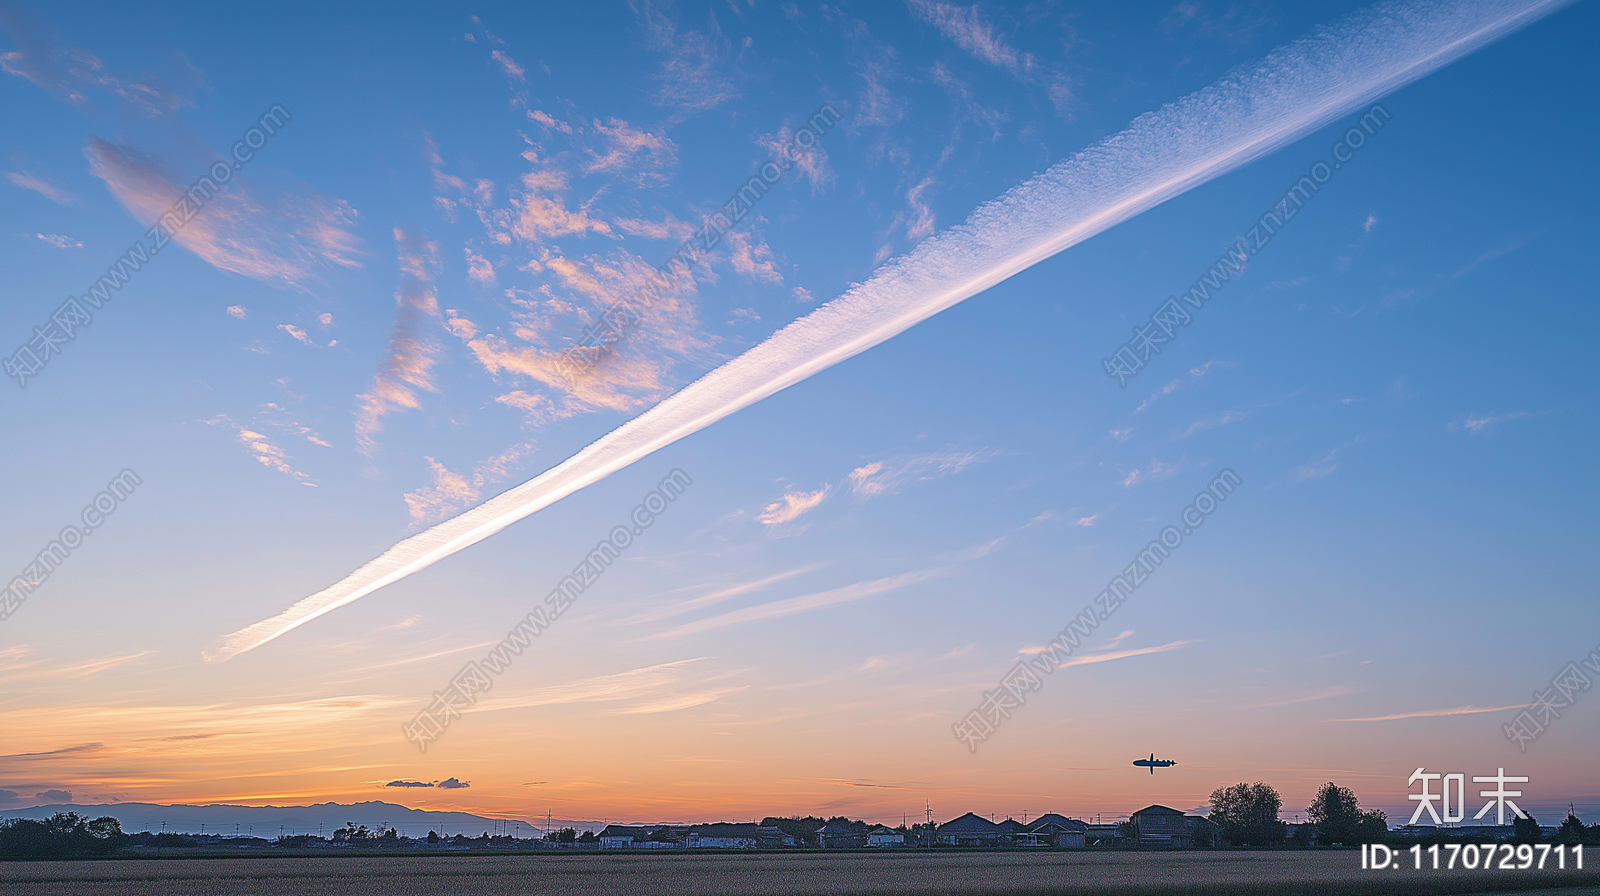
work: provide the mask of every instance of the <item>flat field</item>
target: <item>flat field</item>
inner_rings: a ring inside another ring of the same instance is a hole
[[[1600,871],[1361,871],[1358,851],[1277,852],[1204,851],[1139,853],[804,853],[633,855],[242,856],[223,858],[145,858],[92,861],[0,863],[0,893],[10,896],[317,896],[572,896],[577,893],[609,896],[799,896],[803,894],[995,894],[999,896],[1130,896],[1134,894],[1183,894],[1189,896],[1377,896],[1387,894],[1539,893],[1543,896],[1600,895]]]

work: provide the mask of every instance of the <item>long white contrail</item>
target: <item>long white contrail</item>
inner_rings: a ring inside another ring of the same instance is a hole
[[[556,467],[448,521],[401,542],[331,587],[296,603],[281,614],[227,635],[205,657],[225,661],[426,567],[702,428],[890,338],[917,323],[1139,213],[1315,131],[1338,117],[1554,11],[1571,0],[1471,0],[1464,2],[1402,2],[1372,6],[1273,52],[1259,63],[1234,70],[1213,85],[1135,120],[1129,128],[1047,170],[976,210],[965,223],[929,238],[861,283],[598,440]]]

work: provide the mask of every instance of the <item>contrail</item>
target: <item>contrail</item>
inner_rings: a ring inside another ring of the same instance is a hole
[[[226,636],[204,656],[210,661],[227,660],[445,558],[692,433],[893,337],[914,325],[1054,255],[1183,192],[1280,148],[1354,110],[1568,4],[1571,0],[1482,0],[1461,3],[1411,2],[1382,4],[1359,11],[1232,72],[1210,86],[1135,120],[1126,130],[1063,161],[974,211],[964,224],[932,236],[835,299],[701,378],[546,472],[448,521],[401,542],[331,587],[298,602],[282,613]]]

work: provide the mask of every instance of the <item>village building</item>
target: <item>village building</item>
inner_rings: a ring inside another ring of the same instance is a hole
[[[866,846],[874,848],[890,848],[905,846],[905,837],[902,832],[880,825],[868,831],[866,837]]]
[[[937,842],[948,846],[999,846],[1005,838],[1000,825],[969,812],[957,818],[938,826],[935,832]]]
[[[1198,839],[1210,843],[1215,842],[1215,826],[1209,820],[1199,816],[1192,816],[1166,806],[1153,805],[1135,812],[1131,817],[1134,839],[1139,846],[1176,848],[1181,849],[1194,848]]]
[[[1048,813],[1036,819],[1028,825],[1026,834],[1018,840],[1018,845],[1061,848],[1086,848],[1088,825],[1081,821],[1067,818],[1055,813]]]

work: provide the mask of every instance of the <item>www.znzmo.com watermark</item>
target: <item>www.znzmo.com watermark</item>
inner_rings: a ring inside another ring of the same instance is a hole
[[[1261,252],[1272,239],[1309,201],[1366,143],[1393,116],[1381,105],[1373,105],[1331,148],[1334,164],[1318,159],[1269,210],[1261,215],[1245,236],[1240,236],[1180,298],[1171,296],[1151,314],[1146,324],[1133,327],[1133,337],[1102,361],[1105,372],[1123,386],[1142,369],[1162,345],[1176,339],[1178,329],[1189,325],[1194,317],[1185,305],[1198,310],[1236,274],[1241,272],[1250,258]]]
[[[1182,526],[1167,526],[1135,556],[1134,560],[1064,627],[1035,657],[1019,659],[994,690],[985,691],[979,704],[961,720],[952,724],[952,732],[957,740],[968,745],[971,752],[976,752],[979,743],[987,740],[1014,709],[1024,705],[1029,692],[1042,689],[1044,685],[1041,675],[1050,675],[1058,668],[1070,664],[1068,659],[1081,642],[1113,614],[1184,541],[1185,537],[1194,533],[1243,482],[1232,469],[1223,469],[1179,514]]]
[[[120,291],[136,273],[194,218],[254,155],[293,116],[280,104],[271,107],[231,148],[232,163],[220,158],[182,194],[146,233],[147,244],[136,240],[83,295],[68,297],[42,326],[34,326],[32,335],[10,356],[3,359],[4,371],[23,388],[84,328],[93,322],[91,309],[99,310],[111,299],[113,290]]]
[[[503,674],[523,651],[556,620],[626,551],[693,482],[682,469],[675,469],[633,508],[628,518],[632,525],[617,525],[551,592],[540,606],[532,611],[480,660],[467,662],[443,690],[433,692],[431,703],[410,721],[402,724],[402,734],[422,752],[447,730],[452,720],[477,702],[477,695],[492,688],[492,675]]]
[[[124,469],[80,512],[82,526],[68,525],[61,530],[56,540],[49,543],[23,571],[23,575],[14,577],[0,595],[0,621],[6,620],[19,609],[28,596],[40,587],[105,520],[143,481],[132,469]]]

